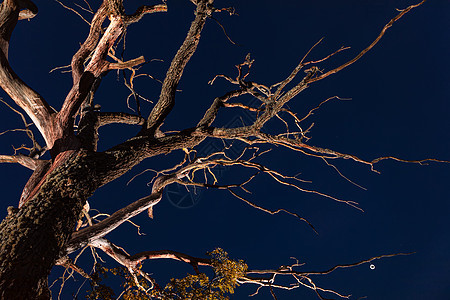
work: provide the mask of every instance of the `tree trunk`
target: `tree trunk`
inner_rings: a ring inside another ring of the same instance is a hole
[[[55,168],[51,168],[44,180],[38,187],[38,191],[18,211],[10,213],[0,224],[0,238],[2,242],[0,246],[0,299],[50,299],[50,293],[48,288],[47,279],[51,269],[64,250],[64,246],[73,231],[85,201],[94,191],[92,177],[87,166],[79,164],[81,152],[72,151],[56,159],[53,165],[60,165]],[[61,163],[57,163],[60,158]]]
[[[168,147],[165,143],[149,143],[146,139],[124,143],[127,147],[132,143],[136,148],[120,147],[101,153],[83,150],[70,150],[60,153],[53,162],[49,170],[24,202],[20,209],[15,211],[11,210],[9,214],[0,225],[0,299],[50,299],[50,293],[48,289],[47,278],[56,261],[65,254],[65,246],[71,237],[86,201],[94,192],[99,187],[121,176],[146,157],[168,152],[174,147],[179,147],[177,140],[181,145],[189,144],[183,135],[180,140],[171,138],[166,138],[172,147]]]

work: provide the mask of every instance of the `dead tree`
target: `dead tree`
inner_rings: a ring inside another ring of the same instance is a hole
[[[326,71],[319,69],[319,64],[346,48],[340,49],[318,61],[307,61],[307,54],[284,80],[269,86],[250,81],[249,74],[253,61],[250,56],[237,66],[237,76],[219,75],[214,79],[227,80],[236,89],[214,99],[195,127],[181,129],[176,132],[162,132],[161,126],[174,106],[177,87],[186,66],[196,51],[206,21],[218,12],[233,12],[228,9],[216,8],[212,0],[191,0],[195,7],[195,17],[164,78],[158,100],[148,115],[115,112],[109,113],[99,112],[96,105],[102,101],[93,97],[103,76],[114,70],[129,70],[132,74],[126,83],[135,97],[140,98],[133,89],[133,80],[138,66],[146,62],[143,56],[125,62],[115,55],[115,47],[130,25],[137,22],[147,14],[162,13],[168,9],[165,3],[149,6],[142,6],[133,13],[125,12],[122,0],[104,0],[93,13],[88,36],[70,61],[73,85],[58,110],[53,109],[39,93],[28,86],[14,72],[8,60],[9,42],[17,21],[33,18],[37,13],[37,6],[30,0],[4,0],[0,8],[0,86],[33,123],[45,142],[43,146],[39,145],[28,126],[26,130],[34,144],[29,154],[1,155],[0,161],[18,163],[34,171],[24,188],[17,208],[8,208],[8,215],[0,224],[0,299],[50,299],[47,278],[52,267],[58,264],[76,267],[67,259],[67,255],[87,246],[99,248],[115,259],[134,274],[139,274],[138,265],[145,259],[171,258],[189,263],[197,270],[199,265],[213,265],[212,260],[192,257],[185,254],[166,251],[151,251],[130,256],[106,239],[106,235],[134,216],[146,211],[152,216],[152,209],[161,199],[164,188],[170,184],[192,185],[224,189],[238,197],[233,188],[245,189],[245,184],[258,174],[265,173],[278,182],[334,199],[356,207],[357,203],[338,199],[319,192],[303,189],[296,178],[286,176],[257,162],[259,145],[277,145],[308,155],[329,159],[341,158],[372,166],[379,161],[390,157],[383,157],[373,161],[366,161],[356,156],[318,147],[308,143],[308,130],[300,125],[303,120],[285,105],[311,85],[342,70],[357,61],[379,41],[392,24],[424,1],[400,11],[382,30],[372,43],[352,59],[336,68]],[[151,194],[124,207],[100,222],[83,227],[83,220],[89,220],[87,201],[94,191],[124,174],[147,158],[169,153],[175,151],[185,151],[185,158],[172,168],[158,172],[153,184]],[[276,270],[242,271],[235,279],[235,283],[251,283],[272,288],[287,288],[274,283],[275,276],[291,275],[300,285],[313,289],[320,298],[322,292],[331,292],[315,286],[308,273],[296,272],[296,264]],[[98,129],[111,123],[127,123],[141,127],[138,135],[103,152],[97,151]],[[196,172],[211,172],[217,166],[239,166],[255,170],[255,175],[236,185],[222,185],[216,182],[199,181]],[[226,149],[204,157],[196,157],[194,148],[207,138],[242,142],[249,146],[237,157],[227,157]],[[230,128],[214,127],[214,121],[220,112],[230,107],[243,109],[256,114],[253,124]],[[262,128],[272,119],[280,117],[281,112],[297,126],[294,132],[269,133]],[[303,220],[299,215],[285,210],[271,211],[241,198],[249,204],[268,213],[287,212]],[[243,95],[252,96],[257,102],[253,106],[237,100]],[[40,158],[48,149],[51,158],[47,160]]]

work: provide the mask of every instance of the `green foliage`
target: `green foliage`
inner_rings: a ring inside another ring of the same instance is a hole
[[[140,276],[138,287],[134,278],[124,267],[109,269],[99,266],[91,283],[92,290],[87,297],[89,299],[113,299],[114,294],[110,288],[105,286],[100,282],[107,277],[108,272],[120,277],[123,279],[122,286],[124,290],[120,299],[129,300],[159,299],[170,300],[179,300],[183,299],[200,300],[223,300],[228,299],[227,294],[233,294],[236,287],[238,279],[245,276],[247,269],[247,265],[241,260],[236,261],[228,258],[228,254],[223,250],[218,248],[208,254],[211,258],[211,264],[215,275],[211,278],[204,273],[194,274],[188,274],[186,277],[179,279],[172,278],[163,290],[156,283],[151,290],[151,284],[145,279]]]

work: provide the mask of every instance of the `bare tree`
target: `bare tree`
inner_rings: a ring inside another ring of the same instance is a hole
[[[238,191],[246,191],[246,184],[259,174],[266,174],[281,184],[294,187],[304,192],[313,193],[359,208],[356,202],[344,200],[302,187],[300,179],[269,168],[258,162],[258,158],[265,153],[267,146],[281,146],[308,156],[318,157],[326,161],[333,159],[344,159],[367,165],[374,170],[374,164],[385,159],[403,160],[392,157],[383,157],[370,161],[348,154],[315,146],[308,142],[309,129],[303,127],[304,122],[323,102],[301,118],[286,105],[311,85],[340,71],[354,63],[377,44],[390,27],[411,10],[421,5],[425,0],[400,11],[381,31],[371,44],[347,62],[331,70],[322,70],[319,65],[347,48],[341,48],[316,61],[307,60],[308,52],[285,79],[269,86],[249,80],[253,60],[249,54],[236,68],[237,75],[218,75],[211,81],[224,80],[235,86],[233,90],[215,98],[194,127],[181,129],[175,132],[163,132],[162,126],[175,104],[177,88],[187,64],[196,51],[206,21],[219,13],[233,13],[232,9],[216,8],[212,0],[191,0],[195,7],[195,15],[184,40],[172,60],[161,87],[158,100],[148,114],[141,112],[139,102],[143,97],[134,90],[133,80],[139,75],[139,66],[146,62],[143,56],[125,61],[116,54],[116,48],[132,23],[139,22],[146,14],[163,13],[168,9],[165,3],[140,7],[133,13],[125,12],[122,0],[104,0],[95,10],[85,1],[93,16],[89,22],[90,32],[73,57],[70,66],[73,84],[59,110],[53,109],[40,94],[25,84],[14,72],[8,60],[9,41],[18,20],[32,19],[37,13],[37,6],[31,0],[4,0],[0,9],[0,85],[21,110],[10,107],[22,115],[32,144],[28,154],[0,155],[0,162],[18,163],[34,171],[25,186],[17,208],[8,207],[8,215],[0,225],[1,246],[0,251],[0,299],[49,299],[48,276],[54,265],[63,265],[89,277],[69,259],[68,255],[86,247],[101,249],[129,271],[138,287],[152,297],[166,299],[180,299],[175,289],[190,286],[185,282],[172,282],[172,290],[158,290],[150,277],[138,268],[144,260],[168,258],[191,264],[197,274],[193,280],[203,281],[198,266],[209,266],[229,281],[220,283],[226,292],[232,292],[237,283],[251,283],[261,287],[269,287],[275,299],[274,288],[291,289],[302,286],[312,289],[321,300],[327,292],[339,297],[347,296],[316,286],[312,279],[314,275],[327,274],[339,268],[349,267],[384,257],[380,256],[351,265],[340,265],[323,272],[305,272],[297,270],[298,263],[273,270],[248,270],[243,262],[230,260],[223,251],[217,250],[208,258],[199,258],[173,251],[151,251],[130,255],[104,237],[139,213],[146,212],[153,218],[153,207],[161,201],[164,188],[171,184],[223,189],[255,208],[271,214],[282,212],[292,215],[314,228],[308,221],[296,213],[283,209],[269,210],[242,197]],[[89,213],[88,200],[98,188],[120,177],[147,158],[174,152],[184,152],[184,158],[171,168],[156,172],[150,195],[130,203],[99,222],[94,222]],[[130,90],[130,97],[136,101],[136,113],[112,112],[101,112],[95,94],[103,77],[115,70],[126,70],[125,84]],[[105,151],[97,151],[99,128],[114,123],[133,124],[141,129],[137,135]],[[217,127],[213,125],[218,114],[229,108],[236,108],[253,113],[254,119],[250,124],[231,127]],[[254,171],[247,179],[235,184],[220,184],[214,176],[214,169],[220,167],[234,168],[239,167]],[[194,149],[206,139],[225,140],[223,149],[200,157]],[[275,133],[266,126],[271,119],[278,119],[287,126],[285,131]],[[229,155],[230,140],[245,144],[237,155]],[[46,144],[40,146],[25,117],[29,117]],[[284,286],[275,281],[280,276],[290,276],[297,283],[293,286]],[[213,282],[209,282],[206,290],[210,293]],[[42,159],[47,150],[51,159]],[[138,277],[144,278],[146,284],[140,282]],[[197,294],[199,299],[209,294]]]

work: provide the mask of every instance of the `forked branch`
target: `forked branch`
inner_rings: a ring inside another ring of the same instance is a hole
[[[413,253],[398,253],[396,254],[381,255],[354,263],[337,265],[325,271],[300,271],[304,264],[300,263],[294,258],[295,262],[293,264],[282,266],[277,269],[257,270],[248,270],[239,274],[233,279],[239,284],[249,284],[256,285],[257,289],[253,296],[259,293],[260,289],[265,287],[270,289],[272,296],[276,299],[274,289],[291,290],[303,287],[311,289],[320,300],[330,299],[324,295],[333,295],[343,299],[349,299],[350,295],[345,295],[334,290],[324,288],[316,284],[314,276],[325,275],[329,274],[338,269],[345,268],[350,268],[365,264],[381,259],[404,255],[409,255]],[[115,245],[109,241],[103,238],[95,241],[89,245],[100,249],[123,266],[127,268],[131,275],[138,281],[135,274],[142,276],[151,283],[150,290],[144,290],[145,293],[155,288],[153,280],[144,273],[139,266],[146,260],[163,259],[171,259],[186,263],[192,266],[196,274],[200,274],[199,266],[203,266],[215,268],[217,263],[212,259],[201,258],[174,251],[168,250],[146,251],[132,255],[130,255],[122,248]],[[141,288],[138,283],[137,288]],[[290,277],[291,283],[288,282]],[[284,277],[284,279],[279,278]]]
[[[424,0],[419,3],[408,7],[406,9],[400,10],[400,13],[398,14],[385,25],[375,40],[366,48],[359,53],[356,57],[340,66],[321,75],[308,80],[308,83],[316,82],[325,78],[340,71],[359,60],[359,59],[374,47],[381,39],[389,28],[397,21],[410,11],[426,2],[426,0]]]

